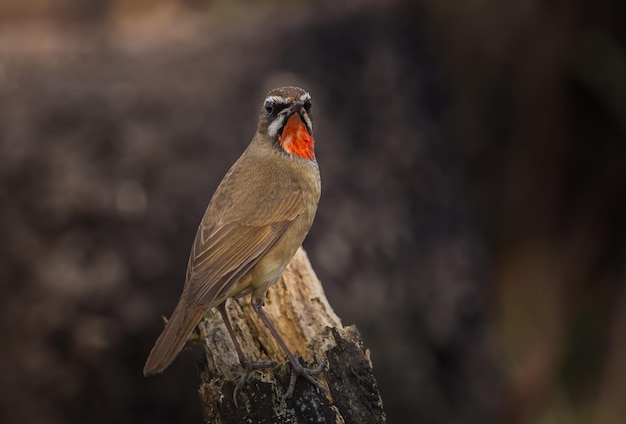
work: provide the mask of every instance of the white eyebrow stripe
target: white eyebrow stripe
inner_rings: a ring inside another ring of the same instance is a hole
[[[287,99],[286,99],[283,97],[276,95],[271,95],[273,96],[268,96],[265,100],[265,102],[278,103],[288,103]]]
[[[307,92],[306,92],[300,96],[300,100],[303,102],[305,102],[311,100],[311,97],[309,93]]]

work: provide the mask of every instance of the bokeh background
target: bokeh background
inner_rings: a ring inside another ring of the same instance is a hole
[[[625,423],[626,414],[626,3],[619,0],[530,1],[352,1],[102,0],[2,0],[0,12],[0,423],[201,423],[193,349],[183,354],[162,377],[142,378],[143,362],[179,295],[194,231],[219,180],[251,139],[264,93],[277,85],[297,84],[313,93],[318,158],[323,178],[323,194],[316,221],[304,245],[333,305],[345,324],[357,324],[369,347],[390,423]]]

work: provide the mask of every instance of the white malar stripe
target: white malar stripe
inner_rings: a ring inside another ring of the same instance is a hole
[[[268,127],[268,135],[273,139],[277,136],[278,132],[281,128],[283,125],[285,119],[285,115],[284,114],[282,115],[278,115],[276,119],[273,121],[271,123]]]
[[[303,113],[301,116],[303,117],[309,130],[309,132],[312,132],[313,128],[311,119],[309,117],[308,113]]]

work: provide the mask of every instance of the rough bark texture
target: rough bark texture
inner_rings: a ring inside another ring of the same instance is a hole
[[[264,309],[290,348],[310,367],[315,367],[323,360],[327,363],[325,370],[315,378],[329,390],[325,395],[303,378],[298,378],[292,399],[283,399],[290,377],[287,358],[245,299],[236,302],[231,300],[227,301],[227,309],[243,351],[251,360],[270,359],[279,362],[277,367],[252,373],[238,396],[239,409],[233,403],[233,390],[242,371],[232,342],[218,312],[214,309],[199,326],[207,357],[200,364],[200,394],[205,422],[212,423],[382,423],[386,421],[381,398],[373,372],[368,350],[364,347],[356,326],[343,327],[327,301],[320,282],[314,272],[304,251],[300,248],[279,281],[269,290]]]

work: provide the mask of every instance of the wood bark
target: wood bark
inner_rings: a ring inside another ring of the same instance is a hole
[[[232,342],[218,311],[213,309],[198,326],[207,355],[199,362],[200,384],[199,390],[204,418],[207,423],[357,423],[362,424],[387,422],[369,354],[355,326],[344,327],[325,297],[322,286],[314,272],[304,251],[300,249],[289,264],[280,280],[269,289],[264,309],[291,350],[297,353],[307,367],[314,368],[323,360],[326,364],[324,371],[314,377],[328,390],[324,394],[303,378],[298,378],[293,396],[288,399],[283,398],[290,379],[289,361],[246,299],[237,301],[228,300],[227,309],[240,344],[246,356],[252,360],[273,360],[278,362],[277,367],[251,373],[238,398],[239,409],[233,402],[233,391],[242,371]]]

